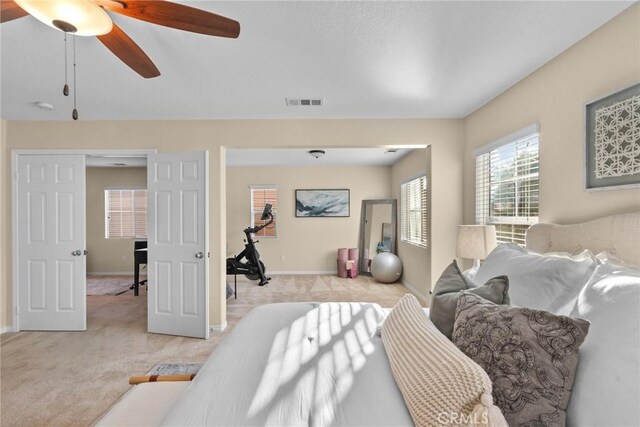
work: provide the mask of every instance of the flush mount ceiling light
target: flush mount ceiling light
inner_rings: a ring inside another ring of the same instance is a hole
[[[325,151],[323,150],[311,150],[307,152],[312,156],[317,159],[321,157],[325,154]]]
[[[33,103],[33,105],[37,108],[50,111],[50,110],[54,110],[54,105],[50,103],[46,102],[38,101]]]

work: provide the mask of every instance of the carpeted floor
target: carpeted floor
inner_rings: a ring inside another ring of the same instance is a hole
[[[264,303],[294,301],[361,301],[376,302],[386,307],[393,306],[408,290],[400,284],[383,285],[366,276],[354,280],[323,276],[275,276],[269,285],[261,288],[243,278],[238,280],[238,299],[228,299],[227,321],[229,325],[224,333],[213,334],[209,340],[203,340],[146,333],[146,291],[135,297],[130,293],[117,296],[88,297],[88,330],[84,332],[23,332],[15,334],[3,334],[0,343],[1,376],[0,380],[0,425],[5,426],[43,426],[90,425],[129,388],[128,377],[135,374],[143,375],[158,363],[203,363],[219,342],[251,308]]]
[[[132,292],[134,291],[129,289],[134,280],[133,275],[129,276],[123,275],[95,276],[87,276],[87,296],[114,295],[120,295],[128,292]],[[146,276],[141,276],[141,280],[146,279]],[[145,288],[145,286],[141,286],[141,290]]]

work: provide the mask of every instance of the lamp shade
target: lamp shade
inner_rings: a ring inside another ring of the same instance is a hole
[[[488,254],[494,249],[497,244],[495,225],[459,225],[458,230],[456,256],[460,258],[475,259],[485,259]]]

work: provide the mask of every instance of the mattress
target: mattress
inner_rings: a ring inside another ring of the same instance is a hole
[[[376,304],[362,303],[280,303],[260,306],[254,309],[237,324],[232,333],[226,336],[189,386],[162,421],[162,425],[202,426],[273,425],[325,425],[394,426],[413,425],[410,415],[394,380],[381,339],[375,333],[384,316],[384,311]]]

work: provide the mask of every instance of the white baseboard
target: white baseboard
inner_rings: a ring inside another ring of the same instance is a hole
[[[407,288],[417,297],[421,300],[421,303],[426,303],[430,302],[430,297],[417,290],[415,286],[414,286],[403,278],[402,280],[401,278],[401,283]]]
[[[209,326],[210,330],[210,332],[215,332],[213,333],[219,332],[217,333],[222,332],[226,329],[227,325],[227,324],[226,320],[222,325],[211,325]]]
[[[15,330],[13,326],[9,326],[5,327],[1,327],[0,330],[0,334],[10,333],[15,332]]]
[[[337,275],[337,270],[329,270],[327,271],[269,271],[268,270],[267,275]]]
[[[128,271],[126,272],[88,272],[87,275],[96,276],[132,276],[134,275],[133,271]],[[146,274],[142,274],[139,276],[146,276]]]

